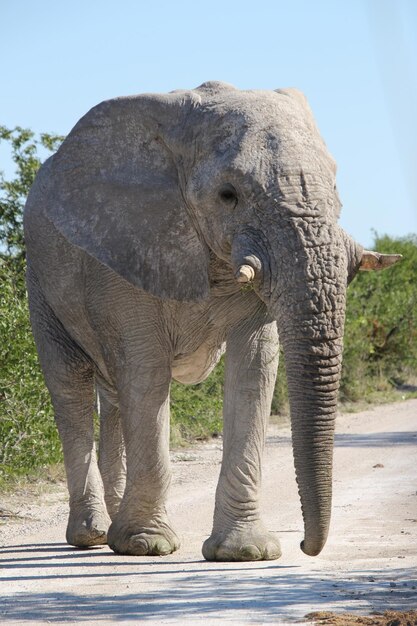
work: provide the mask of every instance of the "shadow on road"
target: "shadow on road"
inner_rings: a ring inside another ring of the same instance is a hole
[[[352,599],[356,610],[364,611],[392,609],[403,610],[415,608],[417,596],[416,569],[393,569],[385,573],[375,570],[342,572],[337,576],[320,571],[302,572],[299,567],[283,567],[273,563],[227,564],[187,561],[121,559],[117,556],[95,550],[88,554],[57,544],[37,548],[31,545],[10,547],[1,554],[20,552],[19,558],[2,558],[2,584],[14,581],[31,581],[36,591],[20,593],[0,599],[0,619],[2,623],[13,620],[31,623],[46,621],[53,623],[87,621],[99,618],[115,621],[157,619],[162,620],[185,619],[204,615],[208,618],[239,619],[243,623],[276,621],[278,617],[301,618],[313,605],[318,611],[324,603],[328,609],[330,602],[336,612],[352,610]],[[42,580],[54,578],[59,582],[64,579],[77,579],[86,585],[80,591],[60,592],[58,584],[55,592],[43,593],[39,590]],[[123,580],[125,592],[113,594],[111,588],[120,588]],[[88,555],[88,569],[93,565],[95,572],[87,574],[85,559]],[[123,566],[123,571],[115,571],[115,566]],[[44,555],[50,550],[59,554]],[[16,567],[20,571],[12,576]]]

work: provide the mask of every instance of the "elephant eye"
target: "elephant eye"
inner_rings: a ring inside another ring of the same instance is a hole
[[[219,192],[219,196],[222,202],[228,206],[234,208],[238,201],[237,192],[233,185],[227,184],[221,188]]]

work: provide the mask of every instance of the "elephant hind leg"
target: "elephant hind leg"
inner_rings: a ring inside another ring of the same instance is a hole
[[[126,478],[126,456],[119,409],[116,405],[110,402],[98,385],[98,392],[100,424],[99,459],[99,467],[104,487],[105,499],[107,510],[112,520],[117,513],[125,490]]]
[[[62,443],[70,501],[70,511],[66,536],[68,543],[80,547],[85,547],[106,543],[110,520],[105,506],[103,486],[98,467],[95,446],[93,416],[95,400],[94,393],[94,377],[92,363],[68,334],[47,303],[33,276],[28,276],[28,285],[31,319],[33,331],[41,365],[54,408],[56,422]]]

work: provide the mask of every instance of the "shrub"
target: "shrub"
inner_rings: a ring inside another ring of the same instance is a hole
[[[218,436],[222,430],[222,415],[224,380],[224,362],[223,357],[219,364],[206,380],[196,385],[185,385],[173,382],[171,390],[171,441],[174,446],[195,439],[206,439],[211,436]]]
[[[25,286],[25,259],[23,229],[23,208],[28,192],[43,159],[61,143],[62,137],[46,134],[36,137],[32,131],[18,127],[10,129],[0,125],[0,141],[7,143],[15,170],[13,179],[7,179],[0,171],[0,412],[0,484],[13,475],[24,475],[34,469],[61,460],[61,448],[53,418],[49,396],[44,384],[30,327]]]
[[[12,268],[3,260],[0,264],[0,460],[0,484],[11,476],[23,475],[37,468],[61,460],[61,448],[54,421],[49,396],[44,384],[30,327],[23,276]]]
[[[341,391],[342,399],[355,401],[361,399],[372,391],[386,389],[413,380],[417,374],[417,235],[412,235],[399,239],[393,239],[386,235],[382,237],[376,236],[374,248],[380,252],[403,254],[402,261],[384,272],[360,272],[348,289],[348,294],[344,357]]]

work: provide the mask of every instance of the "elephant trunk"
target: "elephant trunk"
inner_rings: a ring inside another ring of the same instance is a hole
[[[283,344],[287,373],[291,418],[294,462],[305,527],[305,537],[300,548],[311,557],[320,553],[327,539],[331,513],[333,444],[338,391],[341,367],[341,342],[317,342],[312,346],[302,346],[299,341],[284,339]]]
[[[307,555],[315,556],[322,550],[327,538],[331,512],[333,443],[338,394],[341,372],[348,263],[346,255],[341,254],[341,246],[338,253],[339,263],[338,269],[330,263],[331,254],[336,254],[328,245],[309,250],[308,264],[301,263],[287,282],[289,288],[283,289],[279,298],[272,300],[270,308],[276,317],[286,365],[291,418],[294,460],[305,527],[305,539],[300,546]]]
[[[325,544],[328,533],[331,513],[333,442],[338,393],[341,372],[347,284],[357,269],[363,251],[335,224],[298,218],[281,220],[279,233],[272,223],[268,239],[277,238],[278,245],[272,247],[266,236],[256,238],[249,232],[235,240],[232,252],[233,263],[238,279],[241,265],[253,267],[255,276],[254,287],[276,321],[286,363],[292,430],[294,460],[305,527],[305,538],[300,547],[307,554],[313,556],[319,554]]]

